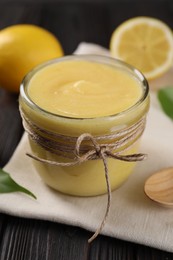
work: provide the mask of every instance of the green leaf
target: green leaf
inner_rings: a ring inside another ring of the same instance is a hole
[[[167,87],[160,89],[158,92],[158,98],[162,107],[163,111],[172,119],[173,119],[173,87]]]
[[[9,174],[1,169],[0,170],[0,193],[5,193],[18,192],[22,192],[28,195],[34,197],[32,198],[36,199],[36,196],[31,192],[18,184],[11,178]]]

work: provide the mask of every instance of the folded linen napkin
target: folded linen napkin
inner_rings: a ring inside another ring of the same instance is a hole
[[[173,166],[173,145],[170,143],[173,142],[173,123],[162,111],[157,101],[155,93],[151,93],[151,106],[148,118],[146,130],[142,138],[141,151],[148,154],[148,159],[138,163],[133,174],[123,186],[112,193],[111,210],[102,234],[138,243],[173,252],[173,222],[172,220],[173,210],[169,209],[163,208],[148,199],[144,193],[143,189],[146,178],[154,172],[163,168]],[[3,194],[0,195],[0,211],[8,214],[30,218],[43,219],[78,226],[90,230],[94,232],[101,222],[104,215],[107,202],[107,195],[85,198],[64,195],[51,189],[44,184],[32,166],[31,159],[24,155],[29,149],[26,133],[23,137],[9,163],[5,166],[5,170],[9,172],[14,179],[20,184],[31,190],[37,197],[37,201],[23,194],[19,193]],[[74,54],[95,54],[110,55],[107,50],[99,46],[93,44],[81,43]],[[167,84],[166,77],[164,84]],[[170,78],[173,78],[172,72]]]

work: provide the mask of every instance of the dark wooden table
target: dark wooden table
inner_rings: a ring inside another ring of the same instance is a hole
[[[0,1],[0,29],[13,24],[22,23],[31,23],[39,25],[46,28],[52,32],[58,37],[62,44],[66,54],[71,54],[75,49],[80,41],[84,41],[97,43],[108,48],[111,34],[115,27],[123,21],[131,17],[140,15],[151,16],[159,18],[166,22],[173,28],[173,1],[145,0],[121,0],[112,2],[108,1],[89,1],[81,1],[77,2],[67,1],[40,1],[24,0],[19,2],[18,1]],[[3,214],[0,214],[0,260],[70,260],[86,259],[99,260],[139,260],[143,259],[150,260],[168,260],[173,259],[173,254],[148,247],[121,240],[100,235],[90,246],[86,241],[91,234],[87,231],[79,228],[46,221],[20,218]],[[23,133],[23,130],[18,110],[18,95],[11,94],[0,88],[0,167],[2,167],[7,163],[19,141]]]

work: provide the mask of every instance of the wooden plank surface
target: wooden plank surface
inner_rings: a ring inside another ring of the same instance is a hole
[[[101,1],[100,5],[96,2],[84,3],[77,3],[57,1],[37,1],[22,1],[2,1],[0,3],[0,29],[13,24],[22,23],[33,23],[44,27],[51,31],[60,39],[66,54],[71,54],[81,41],[93,42],[108,47],[111,34],[115,27],[123,21],[131,17],[139,15],[145,15],[157,17],[165,21],[173,28],[173,5],[172,1],[117,1],[111,2]],[[100,236],[89,246],[86,239],[91,236],[90,232],[79,228],[46,221],[26,219],[2,214],[0,214],[0,260],[76,260],[80,259],[99,260],[173,260],[173,254],[148,247],[113,238]],[[0,167],[4,166],[10,158],[22,135],[23,131],[20,116],[18,110],[18,95],[11,94],[0,88]]]

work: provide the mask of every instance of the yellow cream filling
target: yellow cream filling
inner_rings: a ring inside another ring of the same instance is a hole
[[[28,88],[28,94],[32,101],[41,108],[52,113],[63,116],[79,118],[87,118],[107,116],[119,113],[133,106],[140,98],[142,94],[142,88],[138,80],[129,73],[110,66],[88,61],[79,61],[65,61],[47,66],[36,73],[30,81]]]

